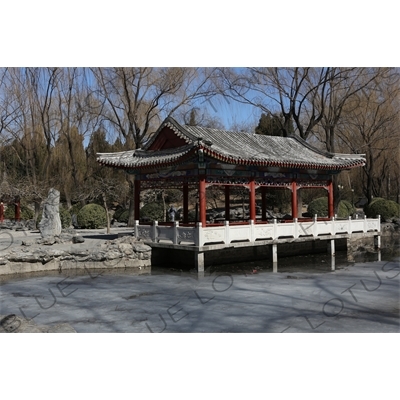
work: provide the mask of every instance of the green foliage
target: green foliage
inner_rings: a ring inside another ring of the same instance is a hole
[[[288,132],[284,132],[284,119],[282,115],[274,114],[266,114],[262,113],[258,125],[255,129],[255,134],[262,134],[272,136],[286,136],[290,134],[294,133],[293,121],[290,122]]]
[[[69,228],[71,225],[71,216],[70,212],[66,209],[62,207],[60,207],[59,210],[60,219],[61,221],[61,225],[63,229]]]
[[[21,204],[20,215],[20,219],[23,220],[29,220],[34,218],[34,213],[27,205],[23,204]],[[14,205],[8,205],[7,208],[4,213],[4,218],[12,220],[15,218],[15,209]]]
[[[142,219],[147,218],[151,220],[152,221],[164,221],[164,208],[162,203],[149,203],[147,204],[141,208],[140,213],[140,218]]]
[[[374,201],[369,204],[365,209],[366,216],[370,218],[375,218],[379,215],[381,216],[381,220],[385,222],[390,222],[393,218],[400,217],[400,205],[394,201],[383,199],[374,200]]]
[[[312,201],[308,206],[307,212],[314,216],[316,213],[320,217],[328,217],[328,201],[327,197],[321,197]],[[339,204],[337,216],[340,218],[347,218],[352,215],[355,211],[355,209],[349,201],[341,200]]]
[[[313,216],[316,214],[321,217],[327,217],[328,215],[328,202],[326,197],[320,197],[310,202],[307,209],[307,212]]]
[[[340,218],[347,218],[355,213],[355,208],[349,201],[345,200],[341,200],[339,203],[338,216]]]
[[[68,210],[71,216],[75,214],[76,216],[82,208],[83,207],[81,203],[76,203],[74,204],[73,204],[71,208]]]
[[[77,220],[78,224],[81,228],[88,229],[95,229],[105,227],[107,222],[106,212],[104,208],[97,204],[92,203],[86,205],[78,212],[77,216]]]
[[[118,207],[114,213],[113,216],[114,219],[119,222],[127,222],[125,221],[121,221],[121,217],[126,211],[130,212],[129,211],[122,207]]]
[[[116,218],[117,221],[123,223],[128,223],[129,215],[129,210],[126,210],[126,209],[122,211],[123,212],[119,214],[118,219]]]
[[[372,199],[371,202],[365,205],[364,206],[363,208],[365,215],[369,215],[370,214],[370,210],[369,209],[373,203],[374,204],[377,201],[384,200],[384,199],[380,197],[376,197]]]
[[[282,213],[291,213],[291,197],[290,192],[286,190],[272,188],[268,190],[267,195],[267,203],[270,207],[280,209],[278,210]],[[246,194],[248,197],[247,193]]]

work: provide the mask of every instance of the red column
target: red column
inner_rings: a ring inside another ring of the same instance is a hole
[[[189,197],[189,191],[188,184],[189,183],[185,182],[183,184],[183,221],[184,223],[188,223],[188,215]]]
[[[206,182],[205,175],[200,175],[199,182],[199,206],[200,210],[199,214],[199,222],[201,222],[203,227],[206,226]]]
[[[265,220],[266,218],[266,188],[264,187],[261,188],[262,202],[262,220]]]
[[[15,221],[19,222],[20,220],[20,199],[16,198],[15,201]]]
[[[135,178],[134,183],[134,210],[135,220],[140,220],[140,180],[139,180]]]
[[[334,217],[334,206],[333,187],[333,183],[334,182],[330,181],[328,183],[328,217],[330,218]]]
[[[255,185],[254,178],[251,178],[249,184],[249,198],[250,216],[250,220],[256,221],[256,202],[255,189]]]
[[[292,217],[293,219],[298,218],[298,213],[297,194],[297,184],[295,180],[293,180],[292,183],[291,187],[292,193]]]
[[[225,220],[228,221],[230,220],[230,189],[229,185],[225,185]]]
[[[0,222],[3,222],[4,220],[4,205],[2,201],[0,204]]]

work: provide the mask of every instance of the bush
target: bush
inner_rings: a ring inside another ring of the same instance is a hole
[[[327,197],[321,197],[312,201],[308,206],[307,212],[313,216],[316,214],[320,217],[328,217],[328,201]],[[338,218],[347,218],[352,215],[355,211],[355,209],[349,201],[343,200],[339,202],[338,213],[337,212]]]
[[[326,197],[320,197],[310,202],[308,206],[307,211],[310,215],[314,216],[316,214],[321,217],[327,217],[328,215],[328,201]]]
[[[377,197],[376,198],[372,198],[370,203],[364,205],[363,210],[366,216],[369,212],[369,207],[375,202],[380,200],[384,200],[383,198]]]
[[[20,215],[20,219],[23,220],[29,220],[34,218],[34,213],[27,205],[23,204],[21,204]],[[15,209],[14,205],[10,204],[12,205],[8,205],[4,213],[4,218],[12,220],[14,220],[15,216]]]
[[[346,200],[343,200],[339,202],[338,215],[339,218],[347,218],[355,213],[356,209],[355,208],[350,202]]]
[[[394,201],[382,199],[378,199],[380,200],[375,200],[368,205],[365,209],[366,216],[370,218],[375,218],[379,215],[381,216],[381,220],[385,222],[390,222],[392,219],[400,216],[400,205]]]
[[[162,203],[149,203],[147,204],[141,208],[140,213],[140,218],[142,219],[146,218],[152,221],[164,221],[164,208]]]
[[[61,225],[63,229],[69,228],[71,225],[71,216],[70,211],[62,207],[59,208],[59,212],[61,223]]]
[[[76,203],[74,204],[73,204],[71,208],[68,210],[71,216],[75,214],[76,216],[82,208],[83,207],[81,203]]]
[[[105,227],[107,223],[106,211],[103,207],[97,204],[86,204],[78,213],[77,216],[77,221],[79,226],[84,229],[95,229]]]
[[[129,210],[126,209],[122,207],[118,207],[114,213],[113,216],[114,219],[119,222],[127,222],[127,219],[126,221],[122,221],[121,218],[121,216],[124,220],[125,216],[122,215],[128,212],[129,215]]]
[[[116,220],[119,222],[124,223],[128,223],[129,215],[129,210],[122,210],[122,211]]]

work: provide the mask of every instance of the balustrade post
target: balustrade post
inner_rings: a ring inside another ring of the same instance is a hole
[[[348,221],[348,234],[351,234],[352,232],[352,218],[353,217],[349,216]]]
[[[274,228],[273,233],[274,231],[274,235],[273,239],[277,239],[278,237],[278,231],[277,220],[275,217],[273,221],[274,223]]]
[[[318,227],[317,218],[317,214],[315,214],[314,217],[313,235],[314,238],[318,236]]]
[[[254,221],[252,218],[249,222],[250,236],[250,241],[253,242],[254,242],[255,234],[254,228],[255,229],[254,225]]]
[[[178,244],[178,233],[179,221],[174,221],[173,226],[173,244]]]
[[[277,244],[272,244],[272,253],[273,269],[273,273],[277,273],[278,271],[277,269],[278,265],[277,248]]]
[[[157,233],[158,221],[154,221],[153,223],[152,230],[152,238],[151,238],[153,242],[157,242]]]
[[[197,222],[195,230],[196,230],[195,235],[195,245],[199,247],[203,245],[203,231],[202,224],[201,222]]]
[[[335,217],[332,217],[331,220],[331,235],[334,235],[335,233]]]
[[[138,239],[139,238],[138,234],[139,236],[138,228],[139,224],[139,220],[135,220],[134,227],[134,233],[136,238]]]
[[[229,244],[230,242],[230,230],[229,221],[225,221],[224,223],[225,229],[224,242],[225,244]]]
[[[298,230],[298,218],[294,218],[294,238],[298,238],[299,237]]]

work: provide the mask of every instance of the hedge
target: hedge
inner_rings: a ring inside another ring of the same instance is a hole
[[[85,205],[78,213],[77,216],[77,221],[79,226],[84,229],[95,229],[105,227],[107,223],[107,218],[105,209],[101,206],[93,203]]]
[[[328,201],[327,197],[321,197],[312,201],[308,206],[307,212],[313,216],[316,214],[320,217],[328,217]],[[338,218],[347,218],[352,215],[355,211],[354,207],[349,201],[343,200],[339,202],[338,212],[337,214]]]
[[[381,199],[375,200],[368,205],[365,209],[366,216],[369,218],[377,218],[378,215],[380,215],[383,222],[391,222],[393,218],[397,218],[400,217],[400,205],[392,200]]]

